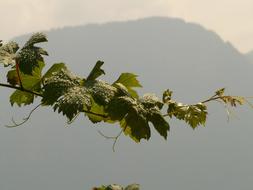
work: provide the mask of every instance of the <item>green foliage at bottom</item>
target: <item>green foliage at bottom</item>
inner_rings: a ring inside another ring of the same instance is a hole
[[[106,186],[104,185],[100,187],[95,187],[91,190],[140,190],[140,185],[138,184],[132,184],[125,187],[125,188],[120,185],[116,184],[110,184],[112,185],[108,185]]]

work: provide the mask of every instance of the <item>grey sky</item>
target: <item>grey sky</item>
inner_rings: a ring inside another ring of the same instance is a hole
[[[71,25],[77,25],[95,22],[105,22],[117,20],[124,20],[140,18],[151,16],[166,16],[179,17],[191,22],[199,23],[207,28],[215,31],[225,40],[231,41],[240,51],[245,52],[253,49],[253,24],[252,20],[253,16],[253,0],[163,0],[108,0],[104,1],[98,0],[37,0],[0,0],[0,21],[1,25],[0,38],[6,40],[14,36],[38,30],[43,30]]]

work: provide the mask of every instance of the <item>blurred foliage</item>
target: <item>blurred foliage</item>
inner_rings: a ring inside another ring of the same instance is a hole
[[[131,184],[127,186],[124,188],[120,185],[114,184],[109,184],[111,185],[106,185],[108,186],[103,185],[100,187],[95,187],[91,190],[140,190],[140,185],[138,184]]]

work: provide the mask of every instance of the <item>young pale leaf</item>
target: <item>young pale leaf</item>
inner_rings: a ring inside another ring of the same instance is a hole
[[[136,91],[132,89],[135,87],[142,87],[138,80],[137,79],[137,75],[136,75],[132,73],[122,73],[120,76],[113,84],[114,85],[118,83],[120,83],[124,85],[128,90],[129,94],[131,94],[133,97],[138,98],[138,95]]]
[[[221,97],[220,97],[222,101],[226,104],[230,104],[230,106],[235,107],[238,105],[243,105],[245,103],[245,99],[244,97],[234,96],[223,96]]]
[[[218,90],[214,93],[218,96],[223,96],[225,91],[225,88],[222,88]]]
[[[95,80],[96,79],[103,74],[105,74],[104,70],[101,69],[101,66],[105,63],[101,61],[97,61],[96,65],[94,67],[87,78],[87,81],[91,80]]]
[[[38,61],[43,61],[43,59],[42,55],[48,55],[46,51],[39,47],[34,46],[34,44],[44,42],[48,41],[47,40],[45,35],[41,33],[35,33],[26,43],[22,49],[18,52],[17,58],[19,65],[20,71],[24,73],[25,74],[32,75],[32,71],[37,67],[39,66],[38,63]]]
[[[224,95],[225,89],[226,88],[224,88],[217,90],[215,93],[216,97],[217,95],[218,97],[222,102],[223,100],[223,103],[229,105],[233,107],[236,107],[238,105],[243,105],[245,103],[245,99],[244,97],[236,96],[226,96]]]
[[[15,54],[19,48],[18,44],[15,42],[10,42],[2,46],[0,46],[0,64],[2,64],[6,67],[10,65],[14,65],[15,63],[15,59],[16,55]]]
[[[168,89],[163,93],[163,103],[166,103],[170,101],[172,96],[173,92]]]

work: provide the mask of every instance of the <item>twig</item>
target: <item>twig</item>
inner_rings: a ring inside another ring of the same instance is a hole
[[[18,78],[21,90],[22,88],[23,90],[22,80],[21,79],[19,67],[19,62],[16,58],[15,63],[16,63],[15,66]]]
[[[36,106],[36,107],[32,109],[27,117],[23,118],[23,121],[19,123],[15,122],[15,121],[12,117],[12,121],[14,125],[5,125],[5,127],[10,128],[12,128],[20,126],[27,122],[30,118],[32,114],[36,109],[42,105],[41,102],[40,104]]]
[[[215,96],[213,96],[208,99],[201,102],[203,104],[208,103],[208,102],[220,99],[222,98],[219,96],[213,95]]]
[[[113,152],[115,152],[115,147],[118,140],[122,133],[125,131],[126,127],[125,127],[122,129],[121,130],[118,134],[117,136],[109,136],[105,135],[100,131],[98,129],[98,133],[103,137],[106,139],[114,139],[113,145],[112,148]]]
[[[15,86],[7,84],[0,83],[0,86],[7,87],[8,88],[15,89],[26,92],[33,94],[37,96],[43,97],[42,94],[37,92],[33,91],[23,88],[20,86]]]

